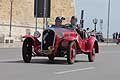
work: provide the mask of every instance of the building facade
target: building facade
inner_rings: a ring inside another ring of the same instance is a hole
[[[35,26],[36,20],[34,16],[34,0],[0,0],[0,33],[1,31],[0,35],[4,35],[7,36],[9,35],[10,27],[9,28],[10,20],[10,14],[11,2],[9,1],[13,1],[12,10],[12,36],[16,37],[20,37],[18,36],[24,35],[29,31],[30,31],[32,35],[35,30]],[[66,17],[66,21],[64,22],[68,23],[71,16],[74,15],[75,15],[74,2],[74,0],[51,0],[51,16],[48,20],[49,25],[50,24],[53,24],[54,22],[55,17],[57,16],[61,16]],[[38,19],[38,27],[41,28],[42,28],[43,24],[43,19]]]

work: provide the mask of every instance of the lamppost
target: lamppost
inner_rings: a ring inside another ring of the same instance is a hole
[[[108,17],[107,30],[107,44],[109,41],[109,32],[110,20],[110,8],[111,2],[112,1],[108,0]]]
[[[83,11],[82,9],[81,14],[80,24],[83,29],[84,26],[84,18],[83,20],[84,16],[84,9]]]
[[[103,27],[103,19],[100,19],[100,30],[102,33]]]
[[[36,0],[36,7],[35,5],[36,9],[36,15],[35,13],[36,17],[35,16],[36,19],[36,21],[35,19],[36,23],[35,32],[37,31],[37,23],[38,17],[37,19],[38,14],[38,0]]]
[[[43,17],[44,15],[43,22],[43,30],[46,28],[47,24],[47,0],[44,0],[44,12]]]
[[[11,33],[12,25],[12,12],[13,4],[13,0],[10,0],[10,28],[9,37],[11,37]]]
[[[95,23],[95,28],[94,29],[96,33],[96,24],[97,26],[98,19],[94,18],[93,21],[94,25]]]

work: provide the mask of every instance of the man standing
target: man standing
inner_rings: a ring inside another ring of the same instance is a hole
[[[118,32],[116,32],[116,39],[118,39]]]
[[[115,33],[113,33],[113,40],[115,40]]]
[[[118,37],[119,39],[120,37],[120,31]]]

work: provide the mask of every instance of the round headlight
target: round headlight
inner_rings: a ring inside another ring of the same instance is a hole
[[[60,32],[58,34],[59,39],[60,38],[64,37],[64,33]]]
[[[34,37],[39,38],[41,35],[41,33],[37,31],[35,32],[34,33]]]

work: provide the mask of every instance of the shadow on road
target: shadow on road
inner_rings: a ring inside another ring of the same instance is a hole
[[[54,61],[50,61],[47,59],[32,59],[31,63],[27,63],[30,64],[49,64],[53,65],[51,64],[64,65],[68,65],[66,60],[61,60],[55,59]],[[0,63],[17,63],[26,64],[22,61],[24,60],[19,60],[17,61],[1,61]],[[76,60],[75,63],[88,62],[87,60]]]

